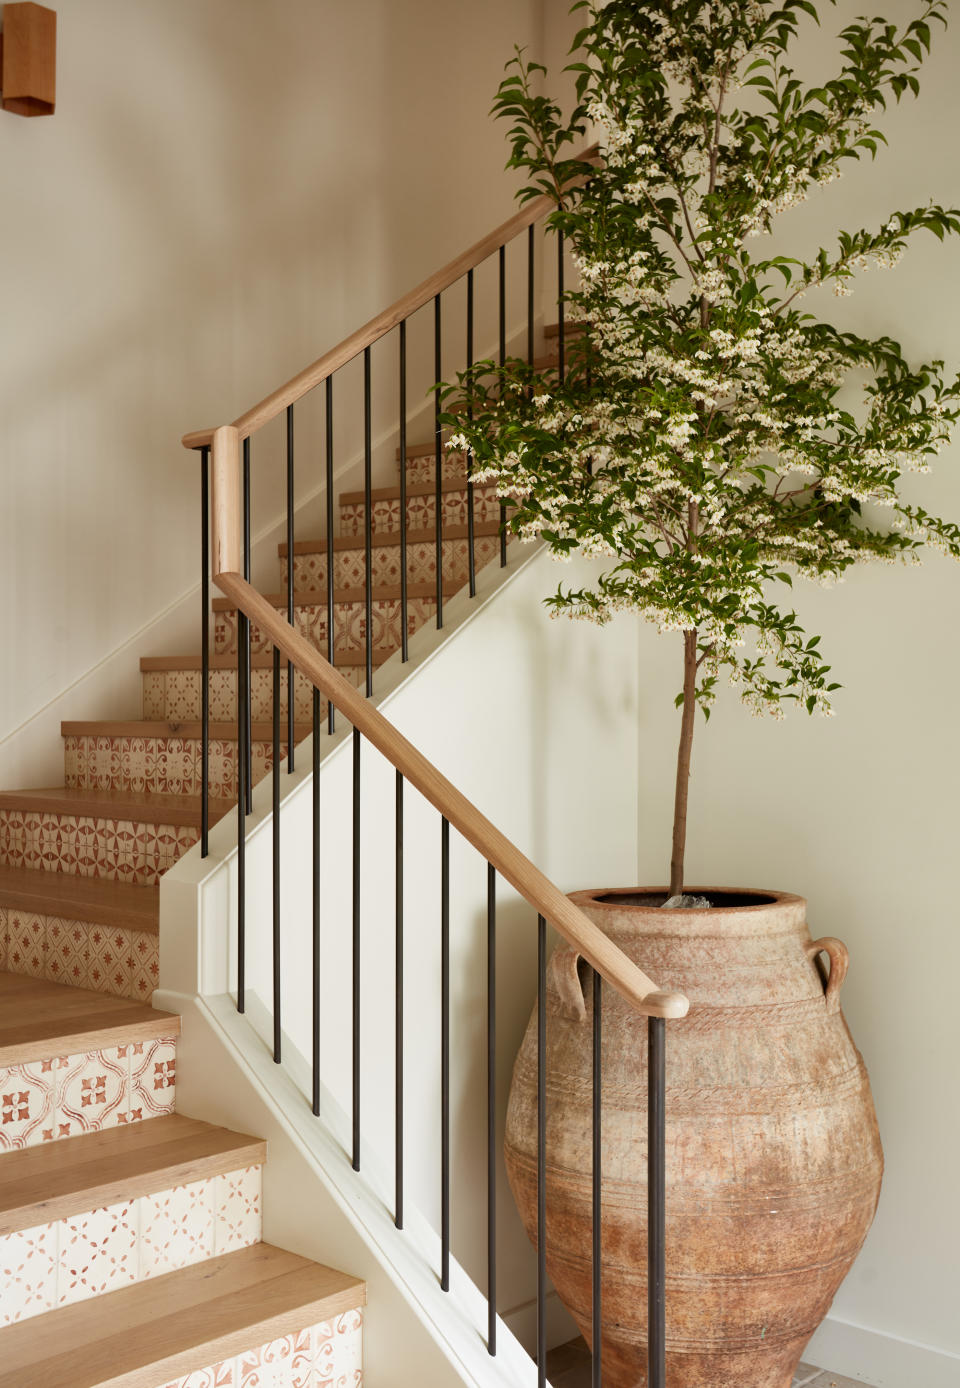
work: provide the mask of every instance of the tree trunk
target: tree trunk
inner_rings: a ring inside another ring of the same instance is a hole
[[[669,896],[677,895],[683,891],[688,795],[692,744],[696,707],[695,693],[697,666],[697,630],[684,632],[684,673],[681,730],[677,762],[672,850]]]

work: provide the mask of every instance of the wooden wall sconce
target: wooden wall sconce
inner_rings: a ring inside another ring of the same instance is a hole
[[[6,3],[2,9],[0,43],[0,89],[2,110],[23,116],[51,115],[55,109],[56,63],[56,12],[31,1],[30,3]]]

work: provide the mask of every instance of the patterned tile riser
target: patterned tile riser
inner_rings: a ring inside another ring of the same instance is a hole
[[[408,484],[435,484],[435,455],[431,453],[407,458],[406,474]],[[466,459],[464,454],[445,451],[442,456],[441,477],[444,481],[466,483]]]
[[[358,1309],[342,1313],[331,1321],[308,1327],[217,1364],[163,1384],[159,1388],[362,1388],[362,1311]]]
[[[410,583],[436,582],[436,547],[433,541],[415,541],[407,545],[407,576]],[[313,551],[294,555],[294,585],[299,590],[315,590],[322,587],[326,580],[326,553]],[[372,553],[373,583],[399,585],[401,578],[400,545],[373,546]],[[363,548],[336,550],[335,581],[339,587],[361,587],[364,582],[364,553]],[[443,573],[447,580],[466,584],[468,569],[467,538],[443,540]],[[499,553],[499,537],[486,535],[475,538],[475,563],[479,570]],[[281,558],[282,575],[281,586],[286,583],[286,558]]]
[[[149,1001],[159,977],[159,940],[155,934],[126,927],[110,927],[0,907],[0,970],[117,996]]]
[[[418,494],[407,498],[406,512],[408,530],[427,529],[435,524],[436,507],[435,496]],[[375,499],[372,506],[373,529],[380,533],[400,530],[400,498]],[[442,492],[442,516],[445,524],[466,526],[468,522],[467,491]],[[476,523],[499,521],[499,502],[492,487],[486,486],[474,488],[474,517]],[[341,504],[340,534],[363,534],[365,507],[362,502]]]
[[[210,1177],[79,1214],[0,1237],[0,1325],[22,1321],[48,1310],[108,1293],[135,1282],[144,1281],[260,1242],[262,1221],[261,1168],[257,1166]]]
[[[126,1043],[101,1050],[0,1067],[0,1160],[4,1151],[32,1146],[172,1113],[175,1106],[176,1064],[176,1039],[172,1037]]]
[[[71,788],[200,795],[202,775],[200,739],[112,737],[65,737],[66,785]],[[236,742],[211,738],[209,751],[210,793],[213,797],[228,798],[236,795]],[[253,778],[256,785],[272,768],[273,742],[253,741]],[[286,756],[286,742],[281,744],[281,755]]]
[[[373,648],[395,650],[401,645],[401,607],[398,599],[374,600],[372,607]],[[337,603],[335,617],[337,650],[362,650],[365,645],[366,622],[364,603]],[[326,605],[299,605],[295,610],[295,625],[304,636],[325,654],[327,634]],[[252,675],[252,696],[254,703],[254,717],[272,717],[272,670],[253,670]],[[215,613],[215,649],[218,654],[236,654],[236,613],[228,611]],[[413,598],[408,600],[407,622],[409,636],[435,617],[436,605],[433,599]],[[211,676],[211,718],[221,716],[213,711],[214,687],[217,691],[218,707],[228,708],[235,695],[236,672],[216,671],[216,687]],[[295,707],[298,717],[309,721],[312,695],[309,682],[299,679],[295,689]],[[254,625],[251,631],[251,648],[253,653],[265,653],[271,651],[271,644]],[[284,669],[281,682],[281,708],[286,710],[286,678]],[[167,672],[167,681],[177,672]],[[259,716],[256,708],[264,710]]]
[[[0,814],[0,866],[19,867],[142,884],[152,885],[199,839],[199,828],[103,819],[83,816],[36,813],[1,809]],[[76,773],[75,757],[72,771],[68,769],[68,786]]]

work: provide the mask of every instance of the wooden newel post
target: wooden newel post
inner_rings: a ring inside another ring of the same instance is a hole
[[[214,580],[222,573],[243,574],[241,443],[239,430],[232,426],[224,426],[215,430],[212,440],[212,547]]]

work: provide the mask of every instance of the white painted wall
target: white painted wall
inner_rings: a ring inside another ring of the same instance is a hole
[[[0,274],[4,329],[0,343],[0,579],[7,615],[0,693],[0,766],[5,784],[49,776],[57,761],[34,764],[60,717],[135,713],[137,634],[163,652],[195,645],[195,608],[178,606],[198,575],[197,467],[178,445],[183,431],[231,419],[506,216],[513,208],[502,137],[485,117],[511,43],[538,41],[541,0],[492,0],[481,7],[441,0],[279,0],[267,7],[249,0],[64,0],[59,4],[58,107],[52,119],[0,118],[5,207]],[[280,513],[275,434],[255,453],[254,530],[267,526]],[[28,753],[15,732],[98,666],[99,672],[34,730]],[[311,489],[311,415],[302,422],[299,496]],[[394,388],[395,365],[389,353],[374,363]],[[410,381],[420,399],[430,375]]]

